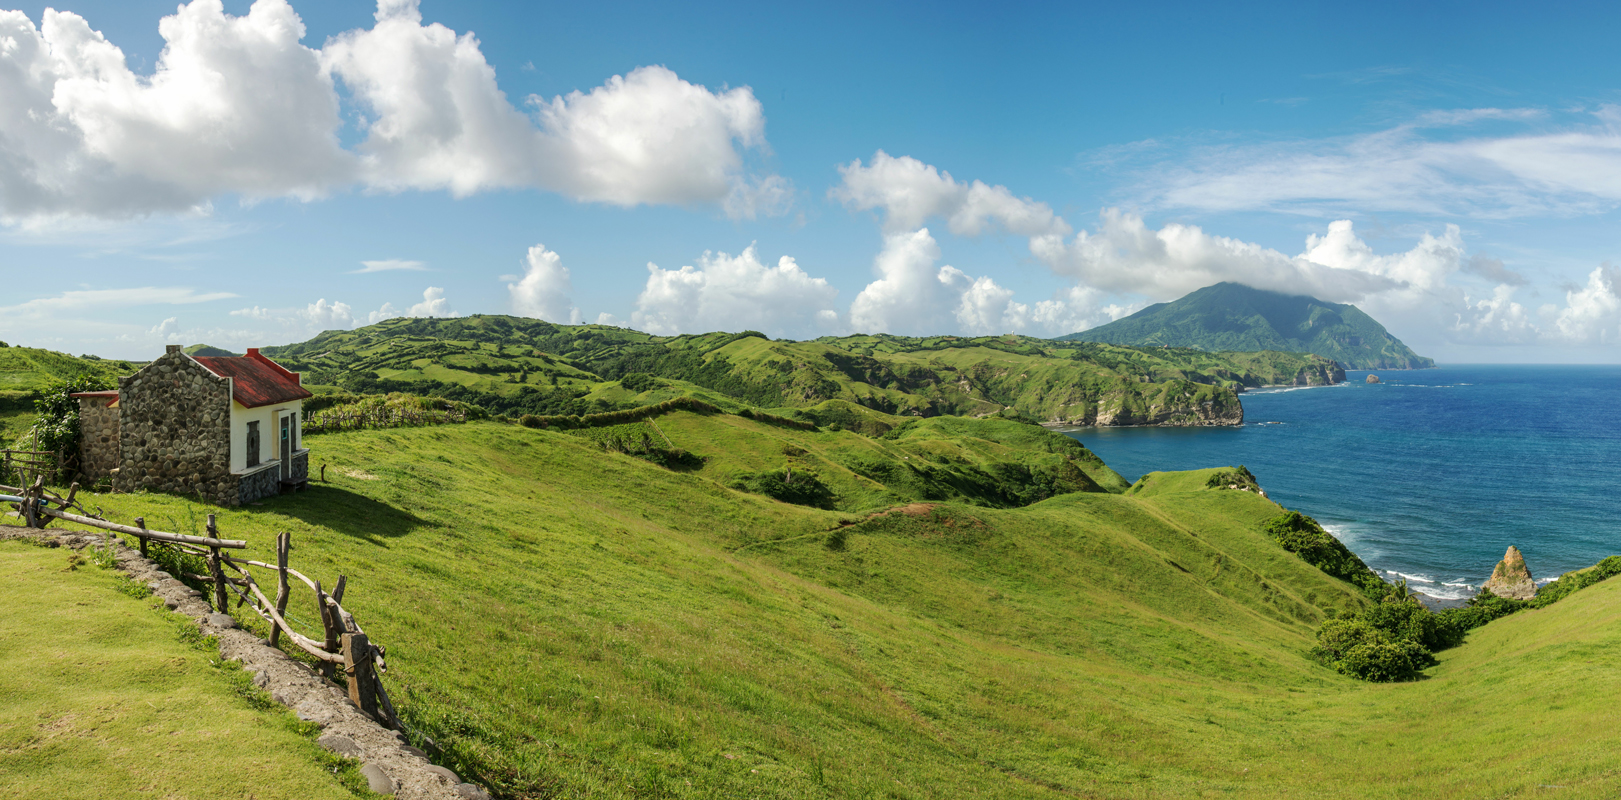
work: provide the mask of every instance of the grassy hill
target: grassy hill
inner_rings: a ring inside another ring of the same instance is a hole
[[[1252,492],[1228,490],[1215,471],[1158,475],[1129,493],[1099,465],[1084,463],[1096,488],[995,507],[941,480],[938,499],[915,500],[906,471],[840,479],[844,507],[796,506],[731,486],[737,475],[812,457],[826,476],[851,452],[963,467],[1009,460],[996,447],[1020,450],[1027,464],[1067,452],[1043,450],[1041,429],[1004,420],[929,419],[867,438],[848,430],[801,431],[732,415],[676,413],[655,420],[674,446],[713,459],[696,468],[670,470],[571,432],[489,423],[312,436],[312,463],[331,481],[257,506],[217,511],[221,530],[265,553],[277,532],[292,531],[297,562],[317,577],[350,576],[345,603],[389,649],[390,685],[409,723],[444,748],[443,762],[511,797],[1008,798],[1242,796],[1252,797],[1524,796],[1554,784],[1568,797],[1613,794],[1621,781],[1612,761],[1621,733],[1606,722],[1621,676],[1621,584],[1606,581],[1549,608],[1519,613],[1476,631],[1418,683],[1379,685],[1349,680],[1307,658],[1316,627],[1333,612],[1366,607],[1364,596],[1281,549],[1260,528],[1283,510]],[[185,499],[139,494],[92,497],[114,517],[184,528]]]
[[[0,628],[0,784],[8,797],[47,797],[64,799],[219,797],[251,797],[323,800],[356,797],[332,772],[336,760],[314,744],[320,730],[270,702],[235,664],[225,665],[201,643],[195,626],[118,589],[113,574],[86,564],[70,570],[68,550],[33,547],[19,541],[0,541],[0,606],[6,610]],[[344,771],[350,786],[366,786],[352,767]]]
[[[401,391],[439,395],[478,404],[497,414],[584,414],[684,394],[712,393],[714,402],[802,410],[837,400],[900,416],[985,415],[1012,409],[1041,419],[1089,424],[1231,424],[1243,416],[1236,392],[1247,386],[1330,383],[1338,379],[1330,360],[1286,353],[1209,353],[1193,350],[1062,343],[1024,337],[831,337],[808,342],[774,341],[753,332],[659,337],[607,326],[560,326],[526,318],[476,316],[456,319],[397,319],[350,331],[328,331],[307,342],[264,350],[319,385],[338,385],[355,392]]]
[[[54,382],[66,380],[87,374],[114,381],[118,376],[131,374],[142,365],[137,362],[103,359],[92,356],[76,356],[44,349],[16,346],[0,347],[0,412],[30,409],[37,392]]]
[[[1214,351],[1280,351],[1313,353],[1336,361],[1348,369],[1403,369],[1435,367],[1434,360],[1418,355],[1354,305],[1328,303],[1306,296],[1293,296],[1253,288],[1235,283],[1221,283],[1198,290],[1170,303],[1154,304],[1130,316],[1099,327],[1062,337],[1063,341],[1105,342],[1121,345],[1186,347]]]

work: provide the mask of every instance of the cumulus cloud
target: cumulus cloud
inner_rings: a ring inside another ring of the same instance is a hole
[[[851,303],[850,326],[858,332],[885,332],[909,335],[1022,333],[1043,336],[1055,336],[1079,331],[1126,315],[1129,306],[1102,302],[1103,292],[1080,285],[1062,290],[1050,299],[1030,304],[1014,301],[1014,292],[986,276],[974,277],[952,266],[937,266],[942,250],[926,227],[913,232],[889,234],[873,266],[879,277],[868,285]]]
[[[1250,242],[1208,234],[1199,227],[1170,222],[1157,230],[1149,228],[1140,216],[1115,209],[1104,209],[1095,232],[1081,231],[1068,240],[1054,234],[1030,238],[1031,253],[1055,272],[1091,288],[1146,295],[1157,300],[1169,300],[1217,282],[1235,281],[1259,288],[1295,294],[1309,294],[1329,301],[1352,302],[1375,292],[1395,287],[1406,273],[1419,274],[1428,261],[1378,258],[1353,234],[1350,221],[1333,223],[1327,236],[1308,241],[1308,253],[1294,257]],[[1460,234],[1450,227],[1446,244],[1452,244]],[[1424,252],[1431,250],[1431,237],[1425,236]]]
[[[61,215],[121,216],[192,208],[221,193],[232,192],[251,197],[291,196],[309,199],[353,175],[352,159],[337,143],[338,101],[315,53],[299,44],[305,28],[284,0],[259,0],[245,17],[226,16],[218,0],[197,0],[162,20],[158,28],[166,43],[152,76],[136,76],[128,67],[123,53],[75,13],[47,10],[38,29],[21,11],[0,12],[0,107],[0,121],[8,134],[0,142],[0,203],[7,218]]]
[[[1157,146],[1134,154],[1134,160],[1147,162],[1136,181],[1142,201],[1152,206],[1224,212],[1258,210],[1318,216],[1376,212],[1491,218],[1579,214],[1612,209],[1621,203],[1621,106],[1605,105],[1562,124],[1549,124],[1543,111],[1522,109],[1471,109],[1430,112],[1409,123],[1356,136],[1247,145],[1200,147],[1177,155],[1182,165],[1164,164],[1165,148]],[[1457,136],[1457,127],[1485,122],[1539,127],[1507,135]]]
[[[507,285],[514,312],[519,315],[562,324],[579,324],[583,319],[581,312],[571,302],[572,285],[569,271],[563,266],[559,255],[539,243],[529,248],[525,261],[525,273],[522,278]]]
[[[757,248],[752,244],[738,255],[705,252],[694,266],[669,271],[649,262],[649,277],[632,313],[631,325],[640,330],[664,335],[719,330],[737,331],[754,328],[773,336],[810,337],[840,332],[843,327],[834,304],[838,291],[823,278],[810,277],[790,256],[781,256],[773,267],[759,261]],[[618,324],[610,315],[598,320],[604,324]]]
[[[990,186],[978,180],[966,184],[953,179],[950,174],[906,155],[897,159],[879,149],[868,166],[857,160],[839,167],[843,181],[830,194],[849,207],[860,210],[883,209],[885,230],[893,234],[921,228],[930,218],[945,218],[949,231],[961,235],[978,235],[996,227],[1017,235],[1067,235],[1071,230],[1046,204],[1015,196],[1005,186]]]
[[[1584,287],[1567,292],[1567,306],[1556,315],[1555,324],[1561,336],[1571,341],[1587,343],[1609,343],[1621,341],[1621,270],[1607,263],[1594,269]]]
[[[762,105],[747,87],[710,89],[689,83],[664,67],[642,67],[592,89],[547,99],[528,98],[526,112],[509,102],[473,36],[423,22],[415,0],[380,0],[373,28],[340,33],[319,50],[303,46],[304,24],[286,0],[256,0],[244,16],[226,14],[221,0],[192,0],[158,23],[165,44],[152,75],[138,75],[128,67],[124,53],[77,14],[46,10],[38,27],[21,11],[0,12],[0,143],[0,214],[13,223],[55,217],[125,217],[202,208],[217,196],[313,198],[353,185],[382,190],[447,190],[458,196],[495,188],[534,188],[621,206],[644,204],[713,205],[737,217],[779,213],[791,202],[792,190],[781,176],[750,174],[745,153],[767,153]],[[338,138],[346,105],[335,82],[346,85],[350,105],[365,115],[363,141],[351,151]]]
[[[403,316],[414,317],[456,317],[460,315],[451,310],[443,288],[430,286],[424,290],[422,301],[411,306],[404,312]],[[384,309],[390,308],[386,303]]]
[[[368,313],[367,320],[367,324],[375,324],[384,320],[402,316],[402,313],[389,302],[385,302],[379,309]]]
[[[459,197],[491,188],[541,187],[579,199],[621,205],[718,203],[740,216],[752,215],[773,202],[734,199],[734,195],[772,195],[784,182],[775,176],[750,183],[739,148],[764,148],[764,116],[760,102],[746,86],[712,92],[685,81],[664,66],[641,67],[591,90],[550,98],[528,97],[532,117],[510,103],[472,33],[459,34],[437,23],[423,25],[417,2],[380,2],[373,29],[348,31],[333,38],[322,51],[323,64],[349,87],[371,117],[360,151],[367,182],[383,189],[447,189]]]

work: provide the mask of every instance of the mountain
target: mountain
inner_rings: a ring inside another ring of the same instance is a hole
[[[1141,348],[1089,343],[1063,343],[1027,337],[903,337],[886,335],[831,337],[802,342],[773,340],[754,331],[661,337],[609,326],[564,326],[526,318],[488,315],[451,319],[394,319],[351,331],[328,331],[304,343],[263,349],[266,354],[305,374],[306,383],[333,386],[360,393],[400,391],[466,401],[501,415],[579,415],[659,402],[689,394],[720,406],[786,409],[813,419],[832,400],[904,417],[981,416],[1012,411],[1047,421],[1092,425],[1221,425],[1243,421],[1237,393],[1245,387],[1279,384],[1317,385],[1336,382],[1344,376],[1329,359],[1295,353],[1210,353],[1189,349]]]
[[[1195,291],[1176,301],[1152,305],[1132,315],[1102,326],[1059,338],[1063,341],[1088,341],[1123,345],[1188,347],[1211,351],[1282,351],[1311,353],[1335,360],[1346,369],[1403,369],[1434,368],[1434,359],[1419,356],[1369,316],[1353,305],[1329,303],[1305,295],[1288,295],[1225,282]]]

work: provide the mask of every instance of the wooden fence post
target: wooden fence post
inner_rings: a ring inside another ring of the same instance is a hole
[[[286,607],[290,593],[288,578],[288,553],[290,546],[290,532],[283,532],[277,536],[277,552],[278,590],[276,602],[276,611],[278,616],[285,616]],[[272,647],[277,646],[281,631],[279,624],[273,624],[270,642]]]
[[[344,658],[344,667],[348,680],[349,699],[362,711],[374,719],[378,717],[377,708],[376,679],[374,669],[372,649],[365,634],[357,633],[345,633],[341,638],[341,645]]]
[[[327,606],[328,595],[323,591],[320,581],[315,580],[315,599],[317,606],[318,617],[322,624],[324,632],[323,650],[330,653],[338,652],[339,644],[337,627],[333,624],[332,615]],[[330,679],[335,675],[332,662],[322,661],[320,667],[322,675]]]
[[[211,576],[215,583],[214,591],[215,609],[216,613],[227,613],[227,592],[225,579],[221,563],[220,548],[210,546],[209,565]],[[211,513],[207,515],[207,532],[210,539],[218,539],[215,515]]]
[[[141,536],[136,538],[138,538],[141,555],[144,557],[148,557],[148,541],[146,537]],[[145,530],[145,526],[144,517],[138,517],[134,520],[136,527]]]

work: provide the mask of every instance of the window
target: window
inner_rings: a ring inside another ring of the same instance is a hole
[[[247,422],[247,430],[245,450],[246,454],[246,467],[258,466],[260,462],[260,434],[258,421]]]

